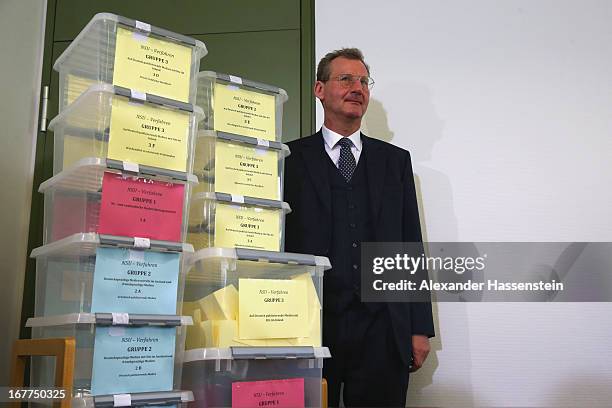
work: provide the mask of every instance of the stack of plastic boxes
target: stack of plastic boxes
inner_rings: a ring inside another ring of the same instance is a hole
[[[229,406],[234,407],[273,406],[316,407],[321,405],[321,384],[323,359],[329,356],[329,350],[321,346],[322,273],[331,266],[327,258],[284,252],[284,217],[291,209],[282,199],[284,159],[289,153],[288,147],[281,143],[283,103],[288,99],[285,90],[228,75],[205,71],[198,74],[197,105],[205,111],[196,142],[194,172],[200,180],[190,206],[188,240],[197,250],[191,257],[184,298],[183,314],[192,316],[195,324],[187,329],[186,349],[183,360],[183,388],[193,391],[195,400],[191,405],[201,407]]]
[[[193,244],[196,250],[208,247],[238,247],[282,252],[285,214],[290,211],[289,205],[282,201],[284,159],[289,153],[289,148],[281,142],[283,105],[287,98],[286,92],[279,88],[227,75],[206,71],[198,73],[197,105],[204,110],[204,119],[200,122],[196,145],[194,171],[200,182],[192,199],[190,216],[188,241]]]
[[[71,392],[73,406],[109,405],[114,406],[137,406],[148,405],[177,406],[193,399],[192,392],[180,391],[181,357],[187,328],[193,322],[189,316],[180,316],[188,256],[194,248],[185,242],[189,199],[197,179],[193,174],[193,149],[198,123],[203,117],[202,110],[194,105],[197,74],[200,60],[206,53],[206,47],[199,41],[136,21],[110,14],[97,14],[56,61],[54,68],[60,75],[60,114],[49,124],[54,133],[54,176],[39,186],[45,200],[43,246],[32,251],[37,264],[35,316],[27,321],[34,338],[72,337],[76,339],[75,375]],[[32,364],[32,386],[53,385],[53,362],[47,358],[36,358]]]

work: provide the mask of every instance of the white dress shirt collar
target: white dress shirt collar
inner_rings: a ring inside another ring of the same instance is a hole
[[[327,149],[332,150],[336,145],[344,136],[341,135],[327,128],[323,124],[322,129],[322,133]],[[362,143],[359,129],[348,137],[351,141],[353,145],[352,150],[353,148],[360,153],[362,148]]]

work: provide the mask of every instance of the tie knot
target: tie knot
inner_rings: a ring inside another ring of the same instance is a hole
[[[341,146],[339,147],[346,147],[350,148],[352,147],[352,143],[350,139],[346,137],[344,137],[338,141],[337,144]]]

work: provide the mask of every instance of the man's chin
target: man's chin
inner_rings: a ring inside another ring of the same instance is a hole
[[[358,119],[362,117],[364,113],[361,108],[359,109],[354,109],[346,111],[345,112],[345,116],[348,118],[354,119]]]

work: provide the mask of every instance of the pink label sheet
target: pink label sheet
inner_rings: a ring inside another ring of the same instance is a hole
[[[99,233],[124,236],[149,238],[158,240],[181,241],[182,217],[185,185],[177,183],[172,183],[110,173],[105,173],[103,178],[101,206],[100,211]]]
[[[232,384],[232,408],[238,408],[266,407],[283,408],[302,408],[305,406],[304,391],[304,378],[262,381],[246,382],[236,382]]]

